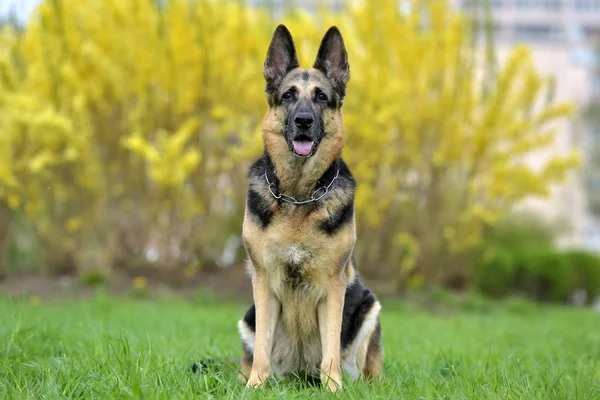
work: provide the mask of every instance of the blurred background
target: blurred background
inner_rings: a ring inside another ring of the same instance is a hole
[[[320,39],[330,25],[339,25],[347,46],[352,73],[344,108],[347,138],[344,156],[357,178],[356,210],[358,238],[356,257],[360,272],[378,291],[396,295],[425,288],[475,291],[492,298],[519,295],[543,302],[593,304],[600,291],[600,129],[600,84],[597,45],[600,35],[600,0],[307,1],[143,0],[0,0],[0,273],[2,290],[19,290],[30,285],[44,291],[61,281],[83,286],[160,284],[175,288],[209,286],[223,290],[249,290],[249,281],[243,270],[245,254],[240,238],[249,163],[262,153],[261,122],[266,109],[262,67],[273,29],[281,22],[291,28],[303,67],[312,65]]]

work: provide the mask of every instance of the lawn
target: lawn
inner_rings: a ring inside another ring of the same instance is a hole
[[[236,379],[235,367],[222,367],[218,372],[210,371],[202,375],[191,374],[188,369],[192,361],[208,357],[231,359],[240,356],[240,345],[235,324],[244,311],[244,305],[202,297],[192,300],[170,298],[149,300],[98,294],[88,299],[68,300],[43,300],[37,305],[28,301],[0,299],[0,399],[51,398],[142,398],[146,399],[197,398],[333,398],[337,397],[297,380],[271,383],[265,391],[247,391]],[[374,384],[346,382],[342,398],[477,399],[600,399],[600,315],[592,310],[541,307],[519,302],[491,306],[483,303],[453,311],[430,312],[395,301],[383,301],[384,309],[382,319],[385,356],[383,381]]]

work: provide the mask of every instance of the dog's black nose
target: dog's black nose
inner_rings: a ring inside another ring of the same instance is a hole
[[[297,113],[294,118],[294,122],[297,127],[301,129],[307,129],[311,127],[314,122],[314,118],[312,114],[310,113]]]

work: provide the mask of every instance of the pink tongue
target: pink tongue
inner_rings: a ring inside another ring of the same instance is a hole
[[[305,156],[310,154],[312,150],[313,141],[301,140],[295,140],[293,141],[294,151],[299,155]]]

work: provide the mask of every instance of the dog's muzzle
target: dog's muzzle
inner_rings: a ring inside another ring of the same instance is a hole
[[[292,150],[295,155],[301,157],[308,157],[312,155],[315,147],[315,142],[308,133],[312,130],[315,122],[315,119],[312,113],[304,112],[299,112],[294,117],[295,134],[292,140]]]

